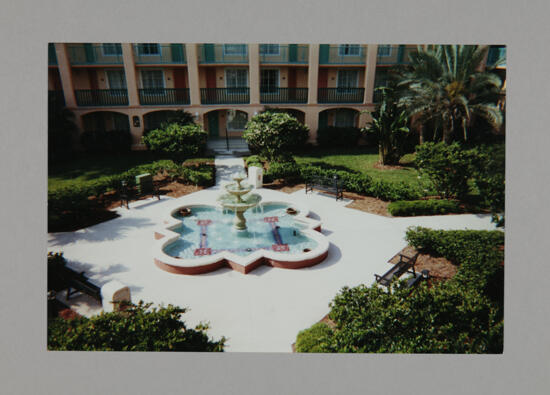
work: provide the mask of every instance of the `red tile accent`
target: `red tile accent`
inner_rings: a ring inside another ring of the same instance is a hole
[[[276,216],[272,216],[274,217],[264,217],[264,222],[269,223],[279,222],[278,221],[278,217]]]
[[[212,220],[208,219],[206,220],[197,220],[197,225],[202,226],[206,226],[211,224],[212,222]]]
[[[277,251],[275,252],[280,252],[289,251],[289,248],[288,244],[273,244],[272,246],[272,250]]]
[[[194,252],[194,256],[198,256],[211,255],[211,248],[196,248]]]

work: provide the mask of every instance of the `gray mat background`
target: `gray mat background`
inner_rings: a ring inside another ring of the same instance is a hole
[[[0,14],[1,63],[0,129],[0,230],[1,264],[0,287],[0,394],[356,394],[428,393],[439,394],[546,394],[550,385],[548,280],[550,272],[547,255],[549,182],[547,157],[550,137],[548,69],[549,7],[547,1],[513,2],[509,0],[487,1],[338,1],[200,1],[54,1],[3,2]],[[258,353],[242,354],[93,353],[46,352],[46,267],[44,263],[46,246],[47,136],[46,106],[47,72],[47,42],[127,42],[185,42],[412,43],[480,43],[508,45],[507,108],[507,191],[505,351],[503,355],[303,355]]]

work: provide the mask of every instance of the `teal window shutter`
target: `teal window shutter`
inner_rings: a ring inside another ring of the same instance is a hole
[[[324,64],[328,63],[329,57],[329,45],[327,44],[321,44],[320,47],[319,58],[319,62],[320,64]]]
[[[399,64],[403,62],[404,49],[404,45],[399,45],[398,50],[397,59],[397,63],[399,63]]]
[[[297,62],[298,58],[298,49],[297,44],[290,44],[289,47],[289,62],[293,62],[291,63]]]
[[[215,60],[215,53],[214,44],[205,44],[203,45],[204,53],[204,61],[208,63],[209,62],[214,62]]]
[[[89,43],[85,43],[84,46],[85,53],[86,59],[86,63],[95,63],[96,59],[95,58],[95,54],[94,50],[93,45]]]
[[[171,44],[171,46],[172,62],[177,63],[181,63],[185,62],[184,53],[182,44]]]

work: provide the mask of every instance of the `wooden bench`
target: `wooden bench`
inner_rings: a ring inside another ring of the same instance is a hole
[[[121,186],[119,193],[120,198],[121,202],[121,207],[125,205],[128,210],[129,208],[129,201],[133,198],[138,198],[148,196],[152,197],[156,196],[159,201],[160,199],[160,194],[158,189],[155,184],[151,175],[147,173],[136,176],[136,188],[130,188],[125,181],[122,181]]]
[[[69,268],[65,267],[65,272],[64,274],[68,288],[67,289],[66,300],[69,300],[71,296],[77,293],[81,292],[90,295],[101,303],[102,301],[101,292],[101,288],[90,282],[83,272],[79,273]]]
[[[306,194],[314,189],[335,194],[336,200],[343,199],[343,190],[341,181],[337,174],[332,177],[327,177],[319,176],[306,180],[305,189]]]
[[[418,252],[412,257],[401,254],[399,254],[400,259],[395,265],[382,275],[375,274],[375,278],[378,283],[385,286],[389,287],[389,286],[394,278],[398,278],[405,273],[408,272],[412,273],[414,277],[416,277],[415,264],[419,254]],[[412,272],[408,270],[412,268]]]

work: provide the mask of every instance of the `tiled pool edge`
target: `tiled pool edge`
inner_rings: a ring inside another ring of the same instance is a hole
[[[224,251],[214,254],[191,259],[177,258],[167,255],[163,248],[181,236],[172,230],[182,223],[171,215],[178,210],[185,207],[191,208],[195,207],[216,206],[216,204],[209,204],[205,203],[197,204],[192,203],[180,205],[170,211],[168,218],[164,221],[164,225],[160,228],[155,229],[154,234],[155,241],[153,253],[155,265],[161,269],[170,273],[192,275],[208,273],[224,267],[228,267],[242,274],[246,274],[263,264],[273,267],[288,269],[297,269],[315,265],[323,261],[328,256],[329,242],[321,232],[321,222],[308,217],[309,209],[300,204],[296,204],[286,201],[268,201],[263,204],[281,204],[290,205],[298,209],[299,213],[294,218],[308,226],[303,233],[317,242],[317,246],[310,251],[298,254],[287,254],[266,250],[258,250],[246,256],[240,256],[228,251]]]

